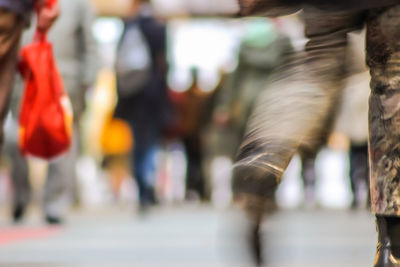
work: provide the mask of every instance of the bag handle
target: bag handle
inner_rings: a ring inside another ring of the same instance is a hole
[[[40,1],[36,1],[35,10],[38,15],[40,11],[43,8],[52,8],[56,3],[57,5],[58,0],[38,0]],[[47,40],[47,36],[46,33],[40,32],[37,28],[34,37],[34,42],[42,42]]]
[[[34,36],[33,42],[35,43],[39,43],[47,41],[47,34],[36,29]]]

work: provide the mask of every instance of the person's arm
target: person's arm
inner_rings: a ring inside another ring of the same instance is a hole
[[[59,6],[57,0],[37,0],[36,3],[38,17],[37,22],[37,29],[41,32],[47,32],[51,27],[58,17],[60,12]]]

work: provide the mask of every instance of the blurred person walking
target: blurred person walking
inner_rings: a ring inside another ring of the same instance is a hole
[[[116,67],[118,102],[115,110],[114,117],[123,119],[129,123],[133,131],[134,142],[132,166],[139,193],[140,210],[144,211],[150,205],[156,204],[155,186],[156,172],[155,152],[161,140],[161,134],[164,126],[167,113],[167,95],[166,76],[167,72],[166,49],[166,25],[155,18],[150,1],[146,0],[134,0],[137,12],[131,17],[124,20],[125,28],[118,47]]]
[[[194,67],[191,69],[192,83],[186,91],[181,92],[169,91],[169,96],[172,108],[174,112],[174,119],[173,124],[169,125],[165,135],[167,139],[181,139],[183,143],[187,160],[187,164],[185,182],[185,196],[186,200],[206,200],[209,198],[206,178],[204,172],[203,166],[205,155],[204,131],[210,116],[214,98],[219,89],[218,86],[212,91],[203,91],[199,85],[199,70]]]
[[[59,70],[64,82],[64,86],[71,100],[74,116],[74,133],[71,148],[67,153],[48,163],[47,179],[45,185],[43,205],[45,219],[48,223],[55,224],[62,222],[74,198],[76,181],[76,163],[80,153],[80,129],[79,124],[81,116],[85,108],[85,95],[88,88],[94,83],[96,72],[97,45],[91,33],[91,29],[95,16],[94,10],[89,1],[83,0],[59,0],[62,12],[52,31],[48,34],[48,38],[53,44],[54,54],[57,61]],[[14,189],[13,212],[14,222],[22,219],[30,199],[30,187],[28,179],[28,170],[27,161],[18,151],[18,140],[12,137],[17,135],[15,131],[6,137],[6,149],[12,161],[12,174]],[[21,90],[15,90],[12,102],[12,112],[14,116],[18,115],[18,104],[21,98]],[[33,38],[34,30],[33,28],[23,36],[23,43],[29,43]]]
[[[293,50],[290,39],[279,31],[279,27],[272,21],[265,19],[255,18],[246,25],[246,32],[241,42],[238,57],[238,65],[234,72],[227,76],[221,86],[221,89],[217,93],[213,111],[212,120],[208,128],[206,140],[207,165],[211,166],[212,160],[221,157],[227,157],[233,160],[245,131],[246,124],[257,100],[261,92],[271,81],[271,76],[276,68],[286,61]],[[274,200],[274,193],[268,196]],[[272,204],[271,211],[275,208]],[[218,189],[212,188],[213,191]]]
[[[268,194],[277,187],[285,170],[294,154],[302,147],[314,148],[320,146],[321,136],[332,127],[332,116],[336,111],[342,92],[346,63],[347,36],[349,32],[360,29],[365,22],[367,26],[367,63],[370,68],[371,80],[371,94],[369,102],[369,144],[371,196],[372,212],[376,215],[378,235],[377,253],[375,263],[376,267],[400,266],[400,213],[399,204],[400,186],[398,177],[399,167],[399,126],[399,84],[398,80],[399,68],[400,5],[398,0],[374,1],[319,1],[239,0],[242,14],[284,15],[302,9],[305,23],[305,32],[308,39],[304,52],[293,56],[292,62],[282,67],[276,76],[270,90],[266,90],[259,98],[249,121],[244,140],[240,148],[234,170],[234,189],[237,197],[252,221],[253,246],[257,265],[261,265],[263,261],[260,235],[263,216],[265,207],[268,203]]]

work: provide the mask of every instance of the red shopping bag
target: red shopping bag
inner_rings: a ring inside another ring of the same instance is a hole
[[[68,150],[71,142],[73,122],[71,105],[69,99],[64,91],[61,76],[59,75],[53,55],[52,46],[47,40],[45,34],[36,32],[34,41],[22,49],[19,67],[22,75],[25,81],[25,89],[23,97],[19,121],[19,144],[21,152],[25,155],[31,155],[45,159],[49,159],[57,156]]]

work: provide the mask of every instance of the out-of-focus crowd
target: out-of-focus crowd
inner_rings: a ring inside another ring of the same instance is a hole
[[[170,202],[189,201],[213,201],[216,205],[227,206],[231,200],[231,168],[255,102],[261,93],[268,93],[268,85],[285,62],[304,47],[302,20],[296,16],[271,20],[256,18],[238,21],[231,18],[161,17],[149,1],[143,0],[131,1],[129,5],[111,9],[106,1],[93,1],[97,5],[85,0],[59,0],[61,14],[47,37],[53,44],[57,64],[73,106],[74,116],[74,136],[72,145],[68,153],[47,163],[25,158],[19,153],[17,136],[19,105],[23,88],[22,81],[17,79],[11,103],[11,111],[7,118],[3,162],[4,178],[12,181],[11,190],[1,190],[12,197],[12,218],[17,222],[22,220],[32,199],[42,203],[44,217],[48,223],[62,223],[73,204],[83,204],[106,198],[116,200],[137,198],[139,212],[145,212],[152,206]],[[350,36],[352,44],[347,56],[346,87],[332,123],[320,140],[331,148],[349,151],[349,174],[353,200],[351,206],[355,208],[360,205],[359,192],[362,183],[368,184],[367,111],[369,88],[369,75],[364,63],[362,32],[356,32]],[[302,164],[301,173],[307,203],[315,203],[315,160],[319,151],[304,151],[299,154]],[[35,22],[24,34],[22,43],[29,43],[33,38]],[[99,188],[96,195],[90,195],[94,188]],[[112,19],[109,15],[122,15]]]

